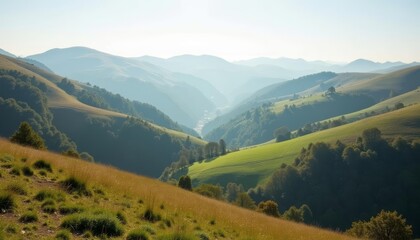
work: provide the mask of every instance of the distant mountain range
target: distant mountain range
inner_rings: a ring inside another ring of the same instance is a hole
[[[64,49],[53,49],[41,54],[29,56],[28,58],[42,62],[55,72],[61,75],[100,86],[129,98],[154,105],[163,111],[175,120],[190,127],[194,127],[197,121],[201,118],[205,111],[212,111],[215,107],[215,103],[209,100],[213,98],[222,98],[220,93],[216,90],[207,82],[195,77],[171,72],[151,64],[127,58],[120,57],[97,51],[93,49],[81,47],[73,47]],[[201,91],[197,87],[205,89],[207,96]]]
[[[205,55],[180,55],[165,59],[151,56],[145,56],[133,58],[127,58],[109,54],[85,47],[72,47],[61,49],[52,49],[46,52],[30,56],[22,60],[48,71],[51,71],[66,77],[90,83],[107,89],[130,99],[151,104],[164,112],[177,122],[192,128],[209,113],[214,113],[218,109],[228,109],[239,104],[243,104],[243,101],[254,97],[256,92],[272,84],[280,84],[288,80],[325,71],[340,73],[352,72],[365,73],[387,73],[411,66],[419,65],[420,63],[387,62],[381,63],[363,59],[358,59],[347,64],[339,64],[323,61],[308,61],[303,59],[281,58],[271,58],[263,57],[233,62],[229,62],[217,56]],[[0,48],[0,53],[12,57],[16,56]],[[308,93],[316,89],[305,89]]]
[[[234,62],[237,64],[248,66],[275,66],[294,71],[304,72],[308,74],[322,71],[345,72],[383,72],[389,69],[397,70],[396,67],[403,68],[409,66],[419,65],[420,63],[414,62],[409,64],[398,61],[399,62],[386,62],[382,63],[364,59],[358,59],[351,62],[347,64],[337,64],[329,63],[325,61],[307,61],[301,58],[297,59],[287,58],[268,58],[265,57],[261,58],[256,58]]]
[[[15,55],[0,48],[0,54],[10,57],[17,57]]]

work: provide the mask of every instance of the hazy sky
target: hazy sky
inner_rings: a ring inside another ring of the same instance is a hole
[[[52,48],[61,48],[73,46],[86,46],[117,55],[132,56],[152,55],[162,57],[167,57],[183,54],[205,54],[216,55],[229,60],[236,60],[263,56],[272,57],[285,57],[339,61],[349,61],[359,58],[364,58],[376,61],[420,61],[420,0],[292,0],[288,1],[276,0],[143,0],[115,0],[111,1],[99,0],[0,0],[0,48],[21,56],[43,52]]]

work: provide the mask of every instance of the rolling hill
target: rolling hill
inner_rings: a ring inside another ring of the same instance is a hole
[[[415,66],[407,68],[383,75],[368,79],[369,80],[355,82],[349,85],[338,88],[339,91],[347,92],[352,93],[356,92],[359,93],[367,94],[373,97],[378,100],[382,100],[387,98],[391,96],[395,96],[412,90],[417,88],[420,84],[420,66]]]
[[[137,173],[141,173],[150,176],[158,177],[167,165],[176,160],[178,152],[189,135],[161,127],[140,119],[133,118],[124,114],[83,104],[74,97],[68,94],[54,83],[58,79],[62,79],[62,77],[43,71],[30,64],[12,58],[0,57],[0,68],[2,72],[2,101],[2,131],[2,136],[9,137],[17,127],[21,121],[28,121],[44,136],[48,136],[43,131],[53,128],[55,134],[48,143],[55,143],[55,145],[47,144],[52,150],[60,152],[69,148],[77,148],[72,143],[77,145],[78,152],[87,152],[95,157],[96,161],[108,164]],[[204,141],[190,136],[190,140],[193,144],[202,145]],[[45,77],[51,76],[51,80]],[[43,77],[36,72],[42,73]]]
[[[364,129],[372,127],[378,127],[382,132],[385,137],[392,137],[403,136],[409,139],[413,139],[418,140],[420,136],[420,105],[416,104],[399,110],[372,117],[338,127],[314,133],[282,142],[253,147],[230,153],[212,160],[194,164],[188,168],[188,173],[192,178],[195,185],[207,182],[217,184],[225,185],[229,182],[235,182],[243,184],[247,188],[256,186],[265,182],[268,177],[283,163],[290,164],[296,157],[299,153],[301,149],[311,143],[322,141],[329,142],[334,142],[338,139],[343,142],[349,143],[355,141],[355,138],[361,134]]]
[[[53,49],[40,54],[29,56],[28,58],[36,60],[46,65],[56,73],[70,78],[100,86],[128,98],[153,105],[160,109],[167,114],[173,119],[178,122],[192,128],[202,116],[205,111],[211,111],[215,108],[215,104],[209,99],[198,89],[189,83],[197,82],[196,86],[200,86],[205,85],[208,89],[212,89],[204,80],[170,72],[149,63],[140,62],[132,59],[111,55],[91,49],[82,47],[73,47],[64,49]],[[213,93],[217,94],[217,91],[213,89]],[[194,102],[189,101],[194,98]]]
[[[107,166],[82,161],[43,151],[39,151],[13,144],[0,138],[1,185],[0,196],[11,200],[15,205],[12,209],[5,208],[0,217],[0,238],[5,239],[50,239],[60,235],[68,236],[72,239],[97,238],[124,239],[135,230],[153,239],[238,239],[242,240],[273,239],[353,239],[338,233],[274,218],[199,195],[158,181],[124,172]],[[96,219],[102,222],[100,229],[93,226],[79,225],[76,229],[71,220],[78,224],[77,219]],[[146,211],[152,212],[154,218],[147,217]],[[68,187],[75,183],[82,184],[76,188]]]

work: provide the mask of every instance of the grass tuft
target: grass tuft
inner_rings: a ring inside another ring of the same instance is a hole
[[[70,240],[71,238],[71,232],[70,232],[67,230],[62,230],[60,231],[56,234],[55,239],[62,240]]]
[[[126,240],[148,240],[149,238],[147,234],[144,230],[140,229],[135,229],[131,231],[130,231],[126,238]]]
[[[71,193],[76,193],[80,195],[90,196],[92,195],[90,191],[87,188],[86,183],[79,179],[73,176],[72,176],[61,182],[62,187],[68,192]]]
[[[65,228],[75,233],[79,233],[80,234],[86,231],[91,231],[94,236],[99,236],[104,235],[109,237],[114,236],[121,236],[123,233],[123,228],[120,223],[118,219],[112,214],[106,213],[95,214],[89,213],[81,213],[79,214],[74,214],[67,217],[62,221],[61,227]]]
[[[41,160],[36,161],[33,165],[34,168],[37,169],[43,169],[49,171],[47,172],[52,172],[52,168],[50,163],[46,162],[46,161],[41,159]]]
[[[16,206],[16,204],[14,199],[12,195],[13,194],[7,193],[0,193],[0,213],[12,212]]]
[[[26,195],[27,193],[27,191],[25,187],[22,183],[18,182],[12,182],[6,186],[5,190],[11,193],[17,194],[20,195]]]
[[[23,175],[28,176],[28,177],[33,176],[34,173],[33,172],[31,168],[27,166],[25,166],[21,169],[23,174]]]
[[[38,192],[34,198],[39,201],[43,201],[47,199],[52,199],[60,202],[65,200],[65,196],[61,192],[47,189],[43,189]]]
[[[27,212],[23,214],[22,215],[19,219],[20,222],[25,223],[29,223],[38,221],[38,217],[36,213],[32,211],[28,211],[30,212]]]
[[[9,173],[12,175],[19,176],[21,175],[20,169],[19,168],[15,166],[15,167],[12,168]]]
[[[84,211],[84,208],[80,206],[76,205],[64,204],[59,207],[59,213],[65,215],[76,213],[80,213]]]
[[[159,221],[161,220],[161,216],[153,211],[153,209],[149,207],[149,208],[146,209],[142,216],[143,219],[146,220],[150,222],[154,222]]]

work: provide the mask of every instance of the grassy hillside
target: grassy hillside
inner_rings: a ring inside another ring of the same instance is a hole
[[[188,174],[193,178],[193,183],[198,184],[205,182],[215,183],[219,183],[223,186],[230,182],[240,183],[247,187],[253,187],[262,182],[284,163],[290,164],[297,156],[301,149],[309,144],[321,141],[330,142],[334,142],[338,139],[344,142],[352,142],[364,129],[372,127],[378,127],[382,132],[385,137],[390,137],[403,136],[409,139],[420,139],[420,103],[412,106],[395,111],[361,120],[353,123],[330,129],[314,133],[287,141],[273,144],[269,144],[230,153],[226,155],[213,160],[195,164],[189,167]]]
[[[415,66],[393,72],[388,74],[382,75],[369,79],[365,81],[356,82],[352,84],[338,89],[338,91],[350,92],[365,93],[376,98],[376,99],[380,100],[388,98],[391,95],[397,95],[416,89],[420,84],[420,66]]]
[[[138,229],[147,235],[149,239],[286,239],[352,239],[336,233],[270,217],[198,195],[158,181],[124,172],[105,166],[69,158],[43,151],[39,151],[12,144],[5,140],[0,139],[0,189],[2,199],[12,198],[15,205],[12,209],[5,208],[0,215],[0,239],[52,239],[59,234],[68,235],[73,239],[84,239],[88,237],[96,239],[116,235],[110,239],[125,239],[133,230]],[[84,224],[78,225],[78,231],[70,230],[76,233],[63,232],[67,223],[71,221],[80,222],[82,218],[103,219],[99,229],[92,226],[87,231],[83,229]],[[155,217],[145,213],[149,208]],[[75,189],[75,182],[83,184]],[[69,184],[70,177],[77,180]],[[44,160],[44,164],[39,164],[40,159]],[[2,207],[9,205],[3,201]],[[48,171],[48,164],[52,166]]]
[[[420,89],[417,89],[386,100],[378,103],[368,108],[362,110],[347,114],[343,115],[347,121],[352,122],[364,118],[368,115],[374,115],[382,113],[394,109],[396,104],[401,103],[405,106],[416,104],[420,103]],[[338,116],[340,117],[336,117],[328,119],[325,121],[331,120],[338,119],[343,116]]]

